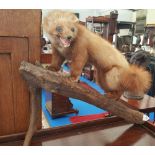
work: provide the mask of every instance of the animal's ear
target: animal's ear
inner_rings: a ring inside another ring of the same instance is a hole
[[[43,17],[42,24],[43,30],[49,33],[49,31],[51,31],[53,27],[52,26],[56,23],[52,22],[55,20],[53,14],[51,12],[49,13]]]
[[[71,20],[75,23],[80,21],[79,20],[75,14],[72,13],[67,17],[71,19],[69,20]]]

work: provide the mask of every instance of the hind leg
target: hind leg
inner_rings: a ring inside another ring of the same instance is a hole
[[[119,100],[123,92],[122,88],[120,86],[120,81],[121,69],[117,67],[113,67],[111,70],[105,73],[101,68],[97,69],[97,83],[103,88],[106,93],[106,96],[110,98],[116,99],[117,100],[118,98]]]
[[[122,69],[119,67],[113,67],[110,71],[106,72],[105,77],[105,81],[110,91],[117,91],[121,90],[120,83],[121,76],[122,72]]]
[[[123,70],[119,67],[113,67],[111,70],[106,73],[105,80],[109,89],[108,93],[107,91],[107,96],[108,96],[117,100],[120,99],[121,96],[123,92],[123,88],[121,87],[120,82],[122,71]]]

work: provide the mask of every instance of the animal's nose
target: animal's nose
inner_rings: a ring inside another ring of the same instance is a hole
[[[70,40],[72,39],[72,36],[67,36],[67,39]]]

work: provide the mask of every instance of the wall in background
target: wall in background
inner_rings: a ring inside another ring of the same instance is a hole
[[[146,24],[155,24],[155,9],[148,9],[147,11]]]
[[[77,13],[79,13],[80,17],[78,18],[82,21],[85,21],[86,17],[91,16],[100,16],[109,15],[111,11],[115,10],[113,9],[106,10],[104,9],[77,9],[71,10],[71,9],[67,11],[69,11]],[[118,21],[124,21],[135,22],[136,18],[136,13],[131,10],[123,9],[118,9]],[[43,10],[43,16],[47,14],[47,13],[52,10]]]

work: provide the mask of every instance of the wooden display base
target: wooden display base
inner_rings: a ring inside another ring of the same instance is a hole
[[[57,118],[63,116],[67,114],[76,113],[76,114],[80,111],[73,109],[73,105],[70,101],[69,98],[55,93],[52,93],[52,101],[48,101],[46,104],[46,108],[49,112],[51,114],[52,118]]]

